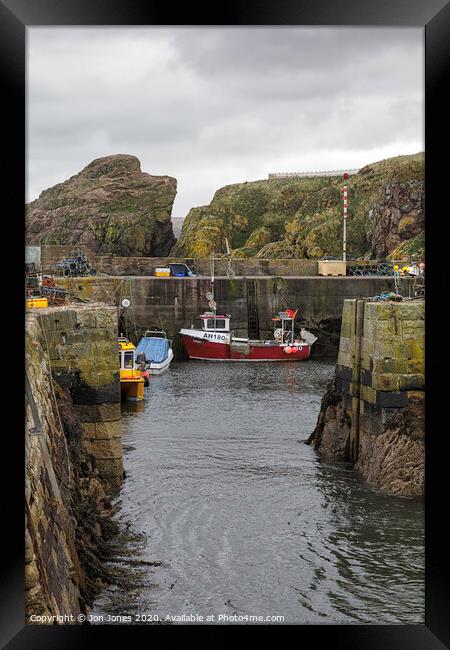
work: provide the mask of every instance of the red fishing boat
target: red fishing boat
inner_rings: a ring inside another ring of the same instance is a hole
[[[216,304],[214,298],[214,272],[211,281],[211,291],[206,294],[211,310],[200,315],[201,328],[195,329],[193,324],[190,329],[186,328],[180,330],[180,335],[189,359],[216,361],[299,361],[309,359],[312,345],[318,339],[313,334],[302,328],[297,335],[295,331],[295,322],[298,312],[290,309],[280,312],[272,319],[274,328],[273,339],[263,340],[235,337],[230,328],[230,314],[217,314]]]
[[[230,329],[230,315],[219,315],[213,312],[206,312],[200,316],[202,324],[202,329],[181,329],[180,334],[189,359],[216,361],[301,361],[309,358],[312,345],[316,339],[314,335],[302,329],[299,336],[295,335],[294,328],[295,318],[298,311],[286,310],[273,319],[274,323],[274,338],[267,340],[253,340],[234,336]]]

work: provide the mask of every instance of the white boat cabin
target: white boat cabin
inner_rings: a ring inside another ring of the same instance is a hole
[[[203,331],[230,332],[230,315],[217,315],[213,313],[207,312],[200,316]]]

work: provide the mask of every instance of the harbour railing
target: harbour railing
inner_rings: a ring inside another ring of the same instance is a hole
[[[342,176],[343,173],[346,172],[350,175],[356,174],[360,169],[343,169],[341,170],[310,171],[300,172],[284,172],[268,173],[268,179],[290,178],[303,177],[312,177],[335,176]]]

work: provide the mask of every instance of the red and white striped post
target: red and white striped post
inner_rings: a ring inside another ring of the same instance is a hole
[[[346,233],[347,225],[347,220],[348,198],[348,190],[347,185],[344,185],[343,190],[343,261],[346,261],[347,231]],[[344,180],[348,180],[349,176],[348,172],[344,172],[343,177]]]

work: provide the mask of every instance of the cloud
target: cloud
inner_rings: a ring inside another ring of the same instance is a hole
[[[385,157],[423,150],[423,29],[411,28],[39,28],[27,28],[27,194],[30,201],[44,189],[71,176],[95,158],[114,153],[128,153],[138,156],[145,172],[175,176],[178,180],[178,192],[173,216],[185,216],[191,207],[208,203],[217,189],[225,184],[266,177],[270,171],[296,171],[360,166]]]

